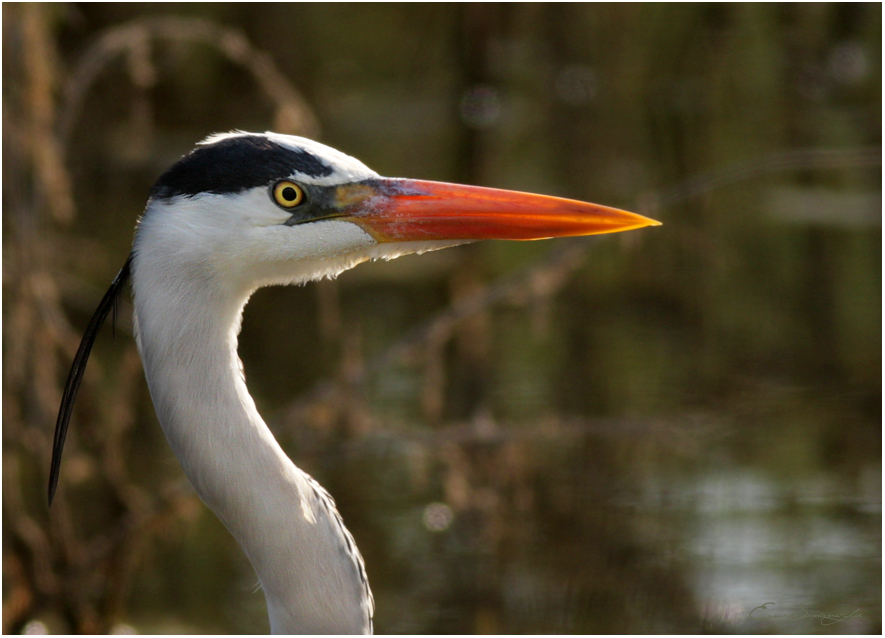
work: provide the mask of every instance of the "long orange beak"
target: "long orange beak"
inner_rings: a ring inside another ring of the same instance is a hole
[[[344,218],[361,226],[380,242],[435,240],[466,240],[489,239],[528,240],[609,233],[661,225],[656,221],[630,212],[589,203],[549,196],[473,186],[407,179],[381,179],[338,187],[335,196],[336,208]]]

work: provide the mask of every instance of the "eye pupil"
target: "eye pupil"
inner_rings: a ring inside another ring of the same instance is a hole
[[[292,187],[287,187],[283,189],[282,194],[283,198],[287,201],[293,201],[297,198],[297,194],[296,190]]]

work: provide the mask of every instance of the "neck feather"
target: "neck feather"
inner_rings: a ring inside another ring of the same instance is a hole
[[[202,280],[188,287],[186,278],[139,261],[137,256],[132,268],[137,340],[153,402],[167,440],[202,499],[226,525],[250,559],[267,597],[272,631],[282,633],[365,633],[371,629],[372,602],[359,554],[330,497],[315,481],[291,462],[261,418],[248,391],[236,351],[242,311],[252,290],[232,291]]]

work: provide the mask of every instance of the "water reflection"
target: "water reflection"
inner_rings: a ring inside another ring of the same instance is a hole
[[[688,484],[667,483],[667,496],[662,499],[660,483],[650,486],[644,505],[653,510],[673,508],[689,519],[684,540],[684,560],[698,600],[708,617],[741,632],[787,631],[793,633],[833,631],[817,614],[848,614],[842,633],[866,633],[873,630],[881,603],[870,595],[869,589],[874,573],[858,574],[852,565],[875,558],[879,550],[873,526],[880,511],[881,499],[873,494],[852,494],[836,488],[837,477],[822,475],[796,490],[792,486],[740,468],[726,470],[716,469]],[[840,515],[839,506],[852,501],[857,513],[872,515],[851,518]],[[752,609],[769,601],[777,601],[766,614]],[[770,622],[793,622],[789,628],[776,629]]]

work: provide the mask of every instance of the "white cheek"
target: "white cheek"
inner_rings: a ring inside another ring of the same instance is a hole
[[[342,272],[368,260],[389,260],[405,255],[442,249],[470,242],[465,240],[447,241],[448,240],[379,243],[358,225],[346,221],[326,220],[293,226],[279,226],[256,229],[247,236],[251,238],[223,257],[225,270],[237,273],[250,288],[280,284],[299,284],[324,278],[334,278]]]
[[[261,229],[257,234],[262,240],[267,242],[267,250],[273,252],[277,260],[319,259],[335,257],[367,247],[376,243],[372,237],[358,226],[349,222],[333,220],[325,220],[291,226],[277,226]]]
[[[376,241],[356,224],[340,221],[322,221],[292,226],[277,225],[253,230],[237,249],[222,258],[224,269],[237,269],[256,286],[275,284],[299,284],[310,280],[336,276],[342,272],[368,259],[367,250],[376,245]]]
[[[235,200],[221,196],[215,203],[215,213],[225,215],[224,223],[230,228],[238,228],[246,230],[284,224],[290,217],[292,212],[283,209],[273,203],[269,189],[265,187],[257,187],[237,195]]]

